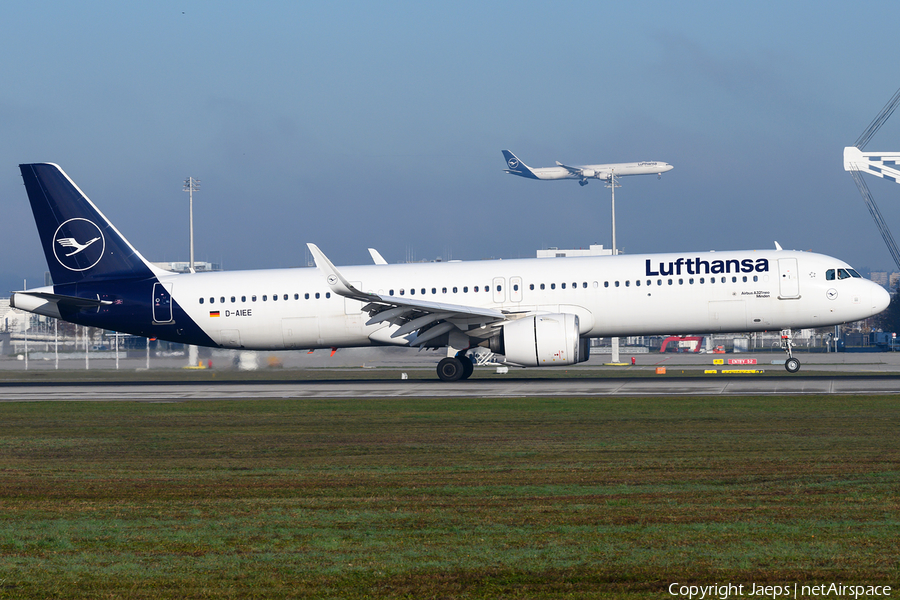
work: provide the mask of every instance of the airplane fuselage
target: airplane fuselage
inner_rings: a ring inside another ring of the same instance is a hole
[[[358,289],[383,296],[495,309],[514,314],[577,314],[580,337],[599,337],[658,334],[755,331],[827,326],[866,318],[883,303],[886,293],[880,286],[859,277],[828,278],[829,272],[853,272],[845,262],[812,252],[772,251],[720,252],[353,266],[341,268],[343,275]],[[192,344],[263,350],[409,344],[407,336],[391,337],[400,325],[379,322],[369,325],[363,302],[334,294],[318,268],[283,269],[163,275],[144,280],[67,284],[15,293],[13,305],[84,325]],[[78,310],[28,295],[37,292],[101,299],[105,305]]]
[[[580,180],[586,178],[609,179],[614,172],[617,177],[635,175],[658,174],[671,170],[671,166],[666,163],[657,161],[607,164],[583,165],[577,166],[583,173],[574,173],[570,170],[562,166],[553,167],[535,168],[530,169],[537,179],[545,180],[576,179]]]

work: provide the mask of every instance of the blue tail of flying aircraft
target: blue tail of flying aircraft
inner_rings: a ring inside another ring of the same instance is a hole
[[[528,166],[521,162],[513,153],[508,150],[502,150],[502,153],[506,161],[507,167],[506,172],[529,178],[537,179],[537,178]]]
[[[140,279],[154,277],[153,269],[71,180],[59,166],[51,163],[20,164],[21,171],[54,285],[58,285],[108,279]]]

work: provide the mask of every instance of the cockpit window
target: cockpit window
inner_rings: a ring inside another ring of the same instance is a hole
[[[861,278],[861,276],[856,270],[852,269],[848,269],[848,270],[852,277],[857,278]]]
[[[840,268],[839,270],[838,268],[838,279],[846,279],[851,277],[851,276],[847,269]]]
[[[834,280],[835,278],[835,270],[833,269],[828,269],[826,272],[826,280]]]

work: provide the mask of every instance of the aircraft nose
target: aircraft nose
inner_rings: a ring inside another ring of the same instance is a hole
[[[891,296],[882,286],[875,284],[872,293],[872,304],[874,309],[879,313],[885,310],[889,305],[891,300]]]

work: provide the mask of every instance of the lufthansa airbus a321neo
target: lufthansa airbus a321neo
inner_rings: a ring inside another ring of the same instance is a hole
[[[353,347],[386,345],[448,349],[436,372],[445,382],[468,378],[474,370],[469,351],[479,346],[489,348],[501,363],[522,367],[571,365],[588,359],[590,338],[635,335],[782,330],[788,371],[796,372],[801,365],[791,352],[791,329],[827,326],[864,319],[887,308],[890,295],[837,258],[807,252],[768,250],[410,264],[388,264],[375,253],[375,264],[336,268],[316,245],[309,244],[317,267],[226,272],[172,273],[150,264],[124,237],[56,164],[22,164],[20,167],[54,285],[15,292],[10,300],[13,307],[87,326],[196,345],[238,349],[272,350]]]

